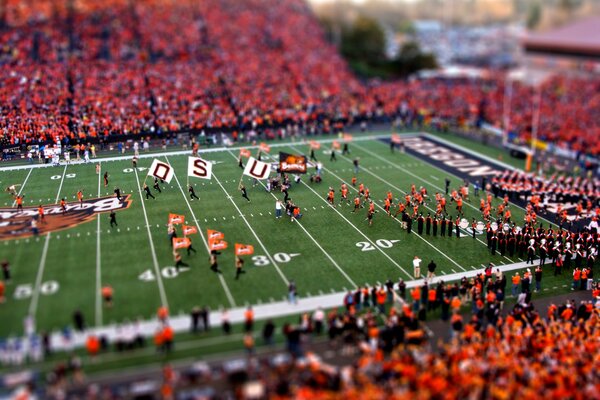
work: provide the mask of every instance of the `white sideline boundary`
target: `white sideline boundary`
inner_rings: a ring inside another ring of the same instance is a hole
[[[69,165],[80,165],[87,164],[91,166],[97,163],[103,163],[117,161],[131,160],[134,154],[130,153],[126,155],[101,158],[94,159],[87,163],[83,160],[78,162],[72,160],[68,165],[61,160],[60,166]],[[139,154],[138,159],[167,157],[183,155],[187,155],[191,156],[192,150],[188,149],[186,150],[181,150]],[[260,145],[242,146],[230,147],[222,146],[213,148],[199,149],[198,154],[206,154],[244,149],[258,149]],[[0,167],[0,172],[41,168],[52,168],[58,166],[51,164],[32,164],[26,165]],[[273,148],[302,145],[308,145],[308,139],[312,140],[310,137],[302,137],[302,140],[296,142],[270,143],[269,146]],[[388,137],[392,134],[379,134],[357,137],[353,137],[353,141],[368,141]],[[313,140],[318,143],[330,143],[334,141],[342,141],[343,139],[336,137],[335,138],[321,139]],[[401,135],[404,137],[412,137],[419,134],[419,132],[411,132]]]
[[[253,305],[255,320],[263,320],[310,312],[320,308],[327,309],[343,306],[343,299],[347,292],[337,292],[335,293],[305,298],[300,297],[296,305],[292,305],[286,301],[275,302],[267,304]],[[52,332],[51,337],[51,349],[60,351],[85,347],[85,342],[88,335],[104,336],[112,343],[119,336],[118,332],[123,328],[123,324],[112,324],[103,327],[90,329],[82,333],[73,332],[72,342],[65,342],[61,332]],[[437,276],[431,279],[429,284],[436,284],[441,281],[448,282],[461,280],[463,277],[470,278],[484,272],[482,268],[480,269],[457,273]],[[175,332],[185,332],[190,330],[190,316],[185,314],[169,317],[169,323]],[[139,321],[137,326],[140,333],[147,337],[152,337],[160,323],[157,319]],[[229,310],[230,323],[235,324],[244,322],[246,307],[238,307]],[[528,267],[524,261],[519,263],[494,266],[494,271],[497,267],[504,273]],[[211,328],[219,328],[221,323],[221,310],[210,312],[209,321]],[[410,289],[423,284],[424,279],[406,281],[406,288]]]

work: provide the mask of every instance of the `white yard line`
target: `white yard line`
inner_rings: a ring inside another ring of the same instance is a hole
[[[33,170],[33,168],[31,168],[28,173],[25,179],[20,187],[18,192],[17,195],[21,195],[22,192]],[[12,206],[13,208],[16,204],[16,200],[14,200],[12,204]]]
[[[210,255],[210,250],[206,239],[204,235],[203,230],[200,226],[193,210],[185,192],[181,185],[176,173],[175,172],[174,177],[179,188],[191,214],[193,221],[194,221],[208,254]],[[235,307],[236,305],[235,301],[230,291],[222,274],[217,274],[227,297],[231,307]],[[169,165],[170,162],[167,156],[164,157]]]
[[[410,278],[413,277],[402,267],[386,253],[358,228],[341,213],[337,209],[336,207],[330,207],[351,226],[372,245],[376,249],[382,254],[395,266]],[[316,196],[328,205],[329,205],[328,201],[322,197],[311,187],[304,182],[302,180],[301,183],[314,193]]]
[[[162,278],[156,252],[153,241],[148,218],[145,206],[145,202],[142,194],[137,168],[133,168],[136,176],[136,181],[138,188],[138,192],[140,196],[140,202],[142,206],[146,225],[151,252],[153,262],[158,286],[161,299],[161,304],[167,308],[169,308],[166,293],[163,285]]]
[[[296,223],[305,233],[312,241],[330,261],[338,270],[344,277],[354,288],[359,287],[338,264],[331,256],[316,240],[304,227],[299,220],[295,220]],[[268,192],[270,193],[274,199],[279,200],[272,192]],[[231,154],[234,159],[238,158],[229,150],[229,154]],[[260,181],[261,186],[265,187],[263,183]]]
[[[443,192],[446,190],[418,176],[396,164],[363,147],[356,145],[356,147],[365,152],[383,161],[415,178],[420,180],[430,186],[437,189],[441,192]],[[479,211],[477,208],[468,202],[464,203],[475,210]],[[487,247],[487,244],[478,238],[476,240]],[[431,207],[425,206],[430,210],[436,212]],[[402,190],[397,188],[399,190],[406,195],[406,192]],[[514,261],[506,257],[505,258],[512,262]],[[467,232],[463,230],[467,236],[469,236]],[[349,158],[348,161],[353,162]],[[362,167],[361,168],[366,170],[366,168]],[[408,156],[415,157],[410,155]]]
[[[342,305],[346,291],[338,292],[333,291],[333,293],[304,298],[295,307],[289,307],[287,300],[252,306],[257,320],[263,320],[310,312],[320,308],[325,309],[336,308]],[[88,335],[105,336],[112,343],[118,336],[118,325],[113,324],[100,328],[93,328],[82,334],[75,334],[69,345],[78,348],[84,347]],[[445,283],[459,281],[464,277],[468,278],[473,277],[483,272],[483,268],[472,270],[433,277],[428,284],[434,285],[441,281]],[[189,316],[172,316],[169,321],[175,332],[189,332]],[[152,336],[160,323],[155,319],[139,322],[140,332],[148,337]],[[244,322],[246,307],[238,307],[228,310],[231,324],[235,324]],[[56,350],[65,350],[65,343],[61,332],[52,332],[51,339],[52,347]],[[504,273],[528,267],[524,261],[520,263],[508,264],[496,267]],[[209,319],[210,325],[216,329],[220,326],[221,311],[211,311]],[[424,279],[406,281],[406,288],[410,289],[423,284]]]
[[[151,153],[143,153],[139,155],[138,159],[157,158],[168,156],[191,155],[191,150],[177,150],[175,151],[170,151]],[[260,145],[247,145],[249,146],[229,147],[218,147],[198,150],[198,154],[204,154],[234,150],[239,150],[243,148],[248,149],[258,149]],[[42,168],[52,168],[53,164],[38,164],[34,165],[25,165],[2,167],[0,171],[9,171]],[[118,156],[94,159],[93,163],[101,163],[117,161],[130,160],[133,158],[133,153],[123,156]],[[356,142],[373,140],[382,137],[386,137],[390,135],[372,135],[352,138]],[[275,148],[301,144],[308,145],[308,142],[302,142],[298,143],[274,143],[268,145]],[[317,139],[316,142],[323,143],[330,143],[334,141],[340,141],[341,139],[337,138]],[[83,160],[79,162],[71,161],[70,165],[74,165],[85,164]],[[410,134],[402,134],[406,137],[410,137]],[[307,137],[301,139],[310,140]]]
[[[452,259],[420,235],[416,233],[416,236],[422,240],[431,247],[455,265],[464,271],[466,271],[466,269]],[[370,171],[369,169],[364,167],[360,167],[360,169],[370,174],[384,183],[395,189],[405,193],[404,191]],[[377,207],[385,212],[385,210],[379,203],[373,202]],[[344,180],[332,172],[329,172],[341,181],[345,182]],[[352,163],[353,161],[344,156],[339,156],[342,158]],[[348,187],[356,191],[359,191],[351,185],[346,183]],[[393,219],[398,223],[402,222],[395,218]]]
[[[288,287],[289,282],[283,273],[280,268],[271,255],[267,250],[265,246],[256,233],[246,218],[233,199],[233,198],[227,191],[221,183],[213,171],[213,176],[217,183],[219,185],[238,212],[241,217],[244,221],[265,253],[266,256],[275,268],[281,278]]]
[[[45,240],[41,258],[32,295],[32,297],[29,309],[29,316],[33,317],[35,321],[35,316],[37,311],[39,296],[41,288],[42,281],[45,268],[47,255],[51,236],[51,232],[48,232]],[[57,194],[54,203],[56,203],[59,201],[62,188],[67,168],[67,165],[65,165],[62,175]],[[40,221],[38,221],[38,226],[43,223]]]
[[[102,326],[103,318],[102,312],[101,295],[101,227],[101,212],[97,216],[97,235],[96,258],[96,278],[95,311],[95,323],[97,327]],[[101,189],[101,185],[102,169],[98,174],[98,189],[97,196],[100,197]]]

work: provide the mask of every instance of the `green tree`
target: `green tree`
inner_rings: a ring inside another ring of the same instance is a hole
[[[542,11],[540,4],[536,2],[532,4],[531,5],[528,12],[528,14],[526,24],[529,30],[530,29],[535,29],[541,21]]]
[[[376,20],[363,16],[359,16],[349,29],[343,29],[342,36],[341,53],[351,61],[357,61],[372,64],[380,62],[385,59],[385,35],[380,25]]]

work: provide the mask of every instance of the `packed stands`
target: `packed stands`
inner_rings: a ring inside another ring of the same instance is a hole
[[[358,81],[333,46],[326,42],[320,26],[307,3],[301,0],[265,1],[181,1],[147,0],[141,1],[111,0],[100,3],[88,0],[23,2],[7,0],[0,30],[3,45],[0,51],[0,132],[2,144],[21,144],[67,137],[81,140],[104,136],[211,128],[244,131],[273,125],[295,123],[302,127],[318,125],[326,133],[335,120],[349,123],[364,118],[386,123],[400,116],[405,123],[438,126],[475,127],[485,122],[501,127],[506,80],[499,73],[488,79],[452,82],[432,79],[381,83]],[[579,152],[600,155],[600,145],[596,139],[600,131],[600,81],[575,78],[554,77],[541,85],[542,96],[539,138]],[[511,109],[511,129],[524,139],[530,138],[535,88],[514,82]]]

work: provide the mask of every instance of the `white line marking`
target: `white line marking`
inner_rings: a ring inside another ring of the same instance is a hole
[[[96,327],[102,326],[102,321],[103,317],[102,315],[101,292],[101,236],[100,232],[101,224],[101,215],[100,212],[97,216],[97,227],[96,266],[96,285],[95,308],[96,313],[95,318],[95,323]],[[101,171],[98,175],[98,197],[100,197],[101,183],[101,178],[102,174]]]
[[[359,287],[346,273],[337,263],[331,256],[315,239],[308,231],[298,220],[296,220],[297,224],[313,242],[322,252],[330,261],[340,272],[348,281],[355,288]],[[229,154],[230,153],[234,159],[238,159],[230,150]],[[273,195],[271,196],[277,200],[277,197],[272,193],[269,194]],[[263,183],[259,181],[260,184],[264,187]]]
[[[22,191],[24,188],[33,170],[33,168],[31,168],[25,179],[20,187],[18,192],[17,195],[21,195]],[[16,204],[16,199],[14,202],[13,200],[12,206],[13,208]]]
[[[420,235],[416,234],[416,236],[422,240],[455,265],[464,271],[466,271],[466,269],[452,259],[443,252]],[[369,168],[362,167],[362,170],[370,174],[384,183],[395,189],[400,191],[406,193],[399,188],[370,171]],[[330,171],[329,172],[339,180],[345,183],[345,181],[334,173]],[[359,190],[350,185],[346,182],[347,186],[354,190],[358,192]],[[376,203],[374,203],[378,208],[385,211],[383,207]],[[353,161],[344,156],[339,156],[342,158],[350,162]],[[398,223],[402,222],[395,218],[393,219]],[[327,170],[326,168],[323,169]]]
[[[182,187],[176,173],[174,175],[177,184],[179,188],[191,214],[192,218],[195,222],[197,228],[208,254],[210,255],[210,250],[206,239],[204,235],[203,230],[200,226],[193,210],[185,192]],[[223,274],[217,274],[227,297],[231,307],[235,307],[236,305],[235,301],[222,275]],[[168,157],[164,156],[168,164],[171,164]]]
[[[286,285],[289,285],[289,282],[281,270],[278,265],[267,250],[263,243],[258,236],[247,220],[242,214],[241,211],[231,196],[229,199],[232,203],[250,230],[265,253],[267,257],[274,267]],[[213,172],[213,176],[218,184],[227,196],[229,196],[229,194],[216,175]]]
[[[370,243],[394,265],[400,270],[404,273],[410,278],[412,276],[394,260],[386,253],[382,250],[369,238],[358,228],[334,207],[331,208],[340,216],[351,226],[362,236]],[[327,202],[327,200],[323,198],[311,187],[304,182],[301,183],[310,190],[320,199],[325,202]]]
[[[44,272],[51,234],[51,232],[48,232],[45,241],[40,262],[31,301],[29,309],[29,315],[35,319],[35,316],[37,311],[40,289]],[[60,195],[62,188],[67,168],[66,164],[61,178],[61,180],[58,191],[56,196],[55,203],[59,202]],[[39,221],[40,225],[43,222]]]
[[[152,234],[149,226],[149,222],[146,210],[144,201],[139,201],[142,205],[148,236],[151,252],[153,262],[158,286],[161,299],[161,304],[167,308],[169,308],[165,290],[163,285],[162,278],[156,253],[152,237]],[[143,197],[138,174],[137,169],[134,169],[139,194],[141,200]]]

